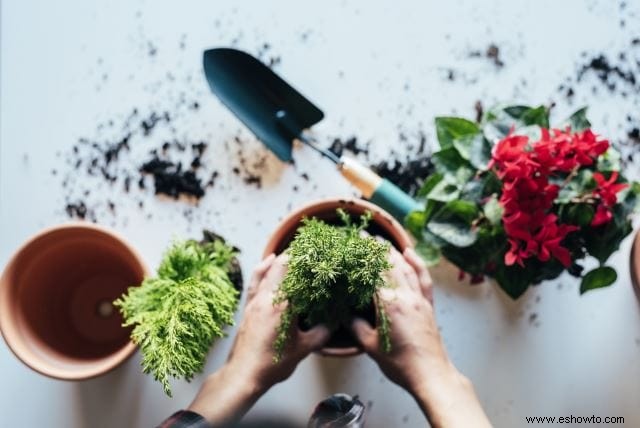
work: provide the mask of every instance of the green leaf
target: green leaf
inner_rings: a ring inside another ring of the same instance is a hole
[[[507,266],[503,264],[499,264],[496,271],[495,278],[501,288],[514,300],[518,299],[528,288],[531,284],[531,280],[528,271],[517,266]]]
[[[566,204],[585,193],[589,193],[593,190],[595,182],[592,178],[594,173],[588,169],[582,169],[570,182],[563,186],[564,178],[560,177],[552,181],[552,183],[561,186],[559,194],[555,201],[557,204]]]
[[[427,229],[432,233],[443,240],[457,247],[466,247],[471,245],[476,241],[477,237],[476,232],[472,230],[471,225],[478,215],[478,208],[476,204],[471,202],[460,200],[453,200],[442,207],[427,224]]]
[[[514,135],[520,135],[528,137],[532,141],[536,141],[540,139],[542,135],[541,128],[539,125],[527,125],[529,126],[524,126],[514,130]]]
[[[440,173],[436,172],[436,173],[430,175],[424,182],[422,186],[417,193],[417,197],[425,197],[434,187],[437,184],[443,179],[444,175]]]
[[[508,106],[503,108],[502,110],[510,116],[515,119],[521,119],[523,115],[527,113],[529,111],[533,109],[530,106],[516,105],[514,106]]]
[[[478,202],[482,199],[482,195],[484,190],[484,181],[475,178],[469,181],[468,181],[462,185],[462,187],[459,199],[476,202]]]
[[[405,227],[411,232],[413,236],[417,238],[421,238],[422,234],[422,230],[424,229],[426,221],[426,215],[425,211],[411,211],[405,219]]]
[[[560,204],[569,204],[572,200],[580,195],[580,192],[574,187],[576,186],[571,186],[567,185],[567,186],[561,188],[559,192],[558,196],[555,201],[555,203]]]
[[[517,133],[521,133],[523,128],[533,125],[549,128],[549,112],[547,108],[543,106],[535,108],[524,106],[508,106],[494,108],[488,111],[486,116],[487,118],[483,128],[483,132],[488,141],[493,144],[507,135],[513,129]],[[531,132],[536,128],[531,128],[531,131],[526,131],[527,133]]]
[[[448,203],[434,216],[434,220],[460,220],[470,225],[478,216],[478,208],[475,203],[463,200],[455,200]]]
[[[503,264],[504,254],[507,246],[504,232],[501,226],[495,227],[489,225],[485,222],[474,228],[477,235],[477,240],[470,246],[462,248],[446,244],[441,247],[443,256],[462,270],[471,274],[485,274],[486,270],[489,265],[495,266]]]
[[[560,125],[559,128],[563,129],[569,126],[572,132],[578,132],[591,127],[591,123],[589,121],[586,116],[587,111],[587,107],[583,107],[575,112]]]
[[[497,225],[501,224],[504,210],[501,204],[500,204],[496,195],[493,195],[485,204],[483,208],[484,214],[489,221],[492,225]]]
[[[425,209],[423,212],[424,218],[424,222],[425,226],[426,224],[430,219],[434,212],[436,212],[443,204],[443,202],[437,201],[432,199],[428,199],[425,205]]]
[[[471,167],[468,161],[464,159],[454,147],[450,147],[439,151],[433,154],[431,159],[434,166],[439,173],[446,175],[448,174],[455,175],[458,169],[465,167]]]
[[[495,173],[492,171],[487,171],[482,174],[483,188],[483,195],[489,195],[501,192],[502,188],[502,183]]]
[[[445,179],[436,184],[434,188],[431,190],[427,196],[427,199],[437,201],[444,202],[448,202],[454,200],[458,198],[460,194],[460,188],[457,183],[452,182],[450,179]]]
[[[597,165],[597,169],[601,172],[620,171],[621,167],[621,156],[619,152],[615,149],[613,147],[609,147],[607,151],[598,158]]]
[[[632,213],[636,212],[640,210],[640,182],[630,182],[628,188],[622,190],[618,195],[618,200],[621,200],[627,212]]]
[[[629,213],[622,204],[617,204],[613,209],[613,219],[605,225],[592,228],[588,228],[585,232],[585,248],[589,254],[596,258],[602,266],[606,262],[610,255],[618,249],[623,239],[632,231],[632,227],[631,223],[627,217]]]
[[[445,149],[451,147],[454,140],[470,135],[478,134],[480,131],[477,125],[473,122],[462,118],[452,117],[436,117],[435,121],[437,136],[441,149]]]
[[[416,252],[420,255],[428,266],[432,266],[438,263],[441,258],[441,254],[440,250],[437,246],[430,242],[425,240],[417,241],[415,248]]]
[[[567,218],[569,223],[574,224],[581,226],[586,226],[590,225],[595,213],[595,211],[592,205],[584,203],[579,203],[568,206],[570,207],[567,210]]]
[[[453,145],[457,150],[462,158],[469,161],[472,166],[480,170],[485,170],[491,158],[491,144],[484,138],[483,134],[479,133],[462,137],[453,141]]]
[[[476,233],[472,231],[469,227],[459,223],[431,221],[427,226],[429,231],[450,244],[459,247],[467,247],[471,245],[476,241],[477,237]]]
[[[608,266],[602,266],[590,271],[583,277],[580,288],[580,295],[588,291],[609,286],[615,282],[617,278],[616,270]]]
[[[549,110],[544,106],[540,106],[536,108],[531,108],[525,111],[521,114],[520,119],[524,125],[537,125],[543,128],[549,128]]]

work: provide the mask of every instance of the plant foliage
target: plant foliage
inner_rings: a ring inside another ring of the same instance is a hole
[[[297,232],[287,251],[289,258],[287,273],[277,292],[274,303],[288,302],[286,308],[282,315],[275,344],[276,360],[280,357],[289,337],[293,322],[300,316],[305,324],[311,326],[324,323],[331,329],[349,321],[352,311],[365,309],[373,303],[378,289],[386,285],[383,273],[391,267],[387,259],[389,244],[362,233],[368,227],[371,217],[370,211],[362,216],[359,222],[354,223],[346,212],[337,210],[343,225],[335,226],[314,218],[305,218]],[[381,302],[377,302],[379,332],[383,349],[390,350],[389,334],[390,324]]]
[[[609,257],[632,230],[630,216],[637,206],[640,184],[629,181],[620,174],[619,155],[608,141],[591,132],[585,108],[579,110],[554,129],[549,129],[549,111],[546,107],[508,106],[488,110],[479,124],[457,117],[438,117],[435,121],[440,150],[432,155],[436,171],[426,178],[418,196],[424,199],[424,209],[410,214],[406,219],[406,226],[418,240],[417,249],[428,262],[435,264],[442,255],[478,281],[486,275],[494,278],[513,299],[517,298],[532,284],[556,277],[566,269],[572,274],[583,278],[581,293],[609,285],[616,280],[615,270],[604,265]],[[599,262],[599,267],[583,275],[583,266],[578,262],[589,254]]]
[[[130,287],[125,295],[114,302],[124,317],[124,326],[133,326],[132,340],[139,345],[143,356],[142,363],[144,373],[151,373],[162,385],[166,394],[171,396],[169,377],[191,379],[194,374],[202,370],[208,351],[215,339],[225,336],[224,327],[233,324],[233,315],[238,303],[239,292],[229,278],[229,273],[235,262],[236,250],[217,238],[212,242],[198,242],[193,240],[179,241],[172,244],[163,257],[156,277],[145,279],[140,286]]]

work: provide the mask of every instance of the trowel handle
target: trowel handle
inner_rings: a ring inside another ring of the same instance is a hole
[[[402,223],[407,215],[412,211],[421,209],[417,202],[410,196],[398,187],[389,181],[381,177],[371,170],[354,159],[342,156],[340,160],[338,167],[343,176],[362,192],[363,196],[386,210]]]

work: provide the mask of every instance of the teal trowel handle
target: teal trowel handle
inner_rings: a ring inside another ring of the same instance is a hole
[[[353,159],[344,156],[340,158],[339,169],[343,176],[362,192],[363,196],[387,211],[402,223],[407,215],[414,210],[421,209],[417,202],[410,196],[388,180],[382,178],[368,168],[359,163]]]

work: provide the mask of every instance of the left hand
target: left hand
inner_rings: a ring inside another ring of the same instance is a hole
[[[267,389],[291,376],[299,362],[312,352],[323,346],[330,337],[330,333],[327,327],[320,325],[303,332],[293,324],[288,345],[284,351],[281,360],[274,362],[275,352],[273,346],[276,337],[281,315],[286,306],[285,302],[274,307],[273,301],[277,290],[286,274],[288,257],[283,254],[277,257],[271,255],[262,261],[255,271],[248,292],[246,308],[232,349],[228,359],[228,364],[238,366],[242,371],[251,373],[251,377],[256,380],[261,388]]]
[[[273,347],[281,315],[287,304],[273,305],[274,296],[287,271],[287,255],[277,256],[271,254],[256,267],[248,288],[245,310],[232,349],[224,366],[209,377],[189,409],[203,415],[210,423],[217,424],[239,420],[261,395],[273,385],[290,377],[300,361],[327,342],[330,336],[329,330],[321,324],[305,332],[293,325],[288,344],[278,362],[274,362],[275,351]]]

